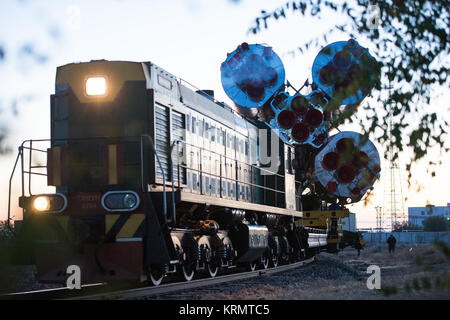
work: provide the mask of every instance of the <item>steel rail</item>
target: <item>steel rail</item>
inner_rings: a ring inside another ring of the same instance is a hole
[[[206,287],[213,286],[225,283],[271,275],[277,273],[291,270],[308,264],[314,261],[314,256],[312,258],[286,265],[246,272],[233,273],[213,278],[209,278],[194,280],[187,282],[180,282],[165,284],[158,286],[150,286],[141,288],[105,293],[67,298],[70,300],[74,299],[85,300],[107,300],[114,299],[118,300],[127,299],[131,299],[154,296],[170,294],[177,292],[196,289]]]
[[[75,289],[71,289],[67,287],[56,287],[58,288],[43,289],[30,291],[9,293],[0,294],[0,300],[49,300],[61,298],[65,295],[79,295],[80,291]],[[82,290],[96,290],[101,287],[108,286],[104,283],[96,283],[94,284],[90,284],[82,285]]]
[[[291,270],[308,264],[314,261],[314,256],[312,258],[286,265],[246,272],[231,273],[213,278],[205,278],[189,281],[177,282],[165,284],[158,286],[149,286],[134,288],[124,286],[119,290],[108,290],[109,284],[101,283],[82,285],[82,290],[70,289],[66,287],[62,287],[23,292],[9,293],[0,295],[0,300],[100,300],[129,299],[170,294],[183,291],[196,289],[213,286],[236,281],[260,277]]]

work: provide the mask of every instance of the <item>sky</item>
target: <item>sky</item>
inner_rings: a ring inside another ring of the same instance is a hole
[[[311,79],[311,66],[319,49],[313,49],[301,55],[297,53],[293,56],[287,53],[328,30],[336,24],[346,19],[342,16],[325,14],[321,20],[288,13],[288,19],[269,24],[270,28],[256,35],[247,32],[253,20],[262,9],[271,10],[286,2],[278,0],[242,0],[237,2],[228,0],[173,0],[169,1],[153,0],[98,0],[94,1],[18,0],[1,0],[0,5],[0,43],[7,47],[5,63],[0,65],[0,123],[8,127],[8,145],[14,152],[0,157],[0,220],[6,218],[8,184],[18,147],[24,139],[49,138],[50,112],[50,94],[54,93],[55,67],[69,63],[99,59],[139,61],[151,61],[177,76],[202,89],[213,89],[217,99],[232,104],[222,89],[220,78],[220,63],[242,42],[269,44],[280,55],[285,67],[287,79],[296,87],[301,86],[307,78]],[[450,178],[450,155],[441,156],[438,150],[431,150],[426,161],[419,162],[413,168],[413,181],[418,180],[424,186],[419,193],[413,188],[408,189],[404,167],[410,156],[407,152],[400,154],[400,170],[403,195],[407,200],[404,205],[407,213],[407,206],[423,206],[428,203],[445,206],[450,200],[448,185]],[[384,177],[375,184],[373,199],[366,208],[361,202],[350,206],[350,210],[357,214],[358,227],[375,227],[375,206],[383,206]],[[12,204],[15,217],[20,218],[21,214],[18,210],[19,180],[17,174],[13,184]],[[428,159],[441,159],[444,164],[437,169],[437,175],[434,179],[426,172]],[[448,117],[448,91],[431,107],[439,109]],[[329,42],[347,40],[344,35],[336,33],[328,38]],[[339,129],[360,131],[357,124],[348,124]],[[41,180],[32,192],[40,191],[45,181]],[[371,48],[371,43],[361,42],[361,46]],[[25,43],[34,43],[33,47],[24,48]],[[383,147],[376,144],[382,158]]]

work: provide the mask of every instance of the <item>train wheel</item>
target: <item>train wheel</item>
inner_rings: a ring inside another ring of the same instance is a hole
[[[191,264],[182,264],[181,268],[181,272],[182,276],[185,281],[191,281],[193,278],[195,274],[195,270],[192,266]]]
[[[256,269],[257,264],[256,263],[254,260],[253,262],[249,262],[248,267],[250,271],[255,271]]]
[[[219,268],[220,267],[216,264],[214,264],[208,263],[207,267],[209,276],[212,278],[213,278],[217,275]]]
[[[281,258],[281,263],[284,264],[289,264],[290,262],[289,255],[285,254],[283,254]]]
[[[152,285],[155,286],[159,286],[161,283],[163,279],[163,274],[158,270],[150,270],[149,275],[150,280]]]
[[[279,262],[279,258],[280,257],[276,256],[272,259],[272,263],[273,267],[277,267]]]
[[[269,257],[265,256],[262,259],[262,267],[265,269],[267,269],[269,265]]]

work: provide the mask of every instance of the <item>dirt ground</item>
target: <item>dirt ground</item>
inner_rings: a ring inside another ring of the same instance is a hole
[[[0,268],[0,295],[6,293],[28,291],[39,290],[58,287],[57,285],[47,284],[38,283],[36,279],[35,274],[36,270],[34,266],[4,266]]]
[[[405,244],[399,243],[394,254],[389,254],[386,246],[374,245],[366,247],[358,258],[356,249],[347,248],[338,254],[332,254],[322,253],[318,255],[315,262],[303,268],[266,277],[204,289],[168,296],[167,299],[244,299],[296,300],[302,299],[327,300],[331,299],[348,300],[398,299],[402,300],[417,299],[423,300],[430,299],[450,300],[450,259],[437,247],[433,245],[425,245]],[[381,270],[381,289],[368,290],[366,283],[369,275],[366,268],[371,265],[378,265]]]

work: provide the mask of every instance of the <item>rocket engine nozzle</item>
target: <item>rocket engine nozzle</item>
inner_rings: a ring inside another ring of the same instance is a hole
[[[269,47],[258,44],[249,44],[244,42],[235,49],[226,59],[221,65],[221,77],[222,85],[226,94],[236,105],[238,109],[253,108],[258,109],[264,106],[277,92],[280,88],[284,86],[285,76],[285,72],[283,64],[278,55]]]
[[[365,98],[380,79],[380,68],[378,63],[369,53],[367,49],[360,46],[357,41],[350,39],[351,40],[331,43],[325,47],[319,52],[314,61],[312,70],[313,82],[333,100],[336,101],[334,109],[340,105],[357,105]]]
[[[278,114],[277,119],[278,125],[283,129],[289,129],[293,127],[296,122],[296,117],[295,113],[289,110],[283,110]]]
[[[281,95],[275,96],[271,103],[274,110],[279,110],[277,113],[276,122],[270,122],[269,125],[273,125],[293,144],[308,144],[316,148],[321,147],[328,137],[328,132],[325,126],[327,121],[331,120],[330,115],[323,110],[321,105],[327,101],[318,91],[314,91],[306,96],[299,94],[293,96]]]
[[[346,131],[348,132],[341,132],[330,138],[328,142],[316,156],[314,163],[314,167],[317,179],[320,184],[329,197],[350,199],[350,202],[355,202],[360,200],[367,190],[371,188],[375,181],[379,177],[380,169],[380,160],[378,152],[372,142],[368,140],[363,143],[362,136],[355,132]]]

